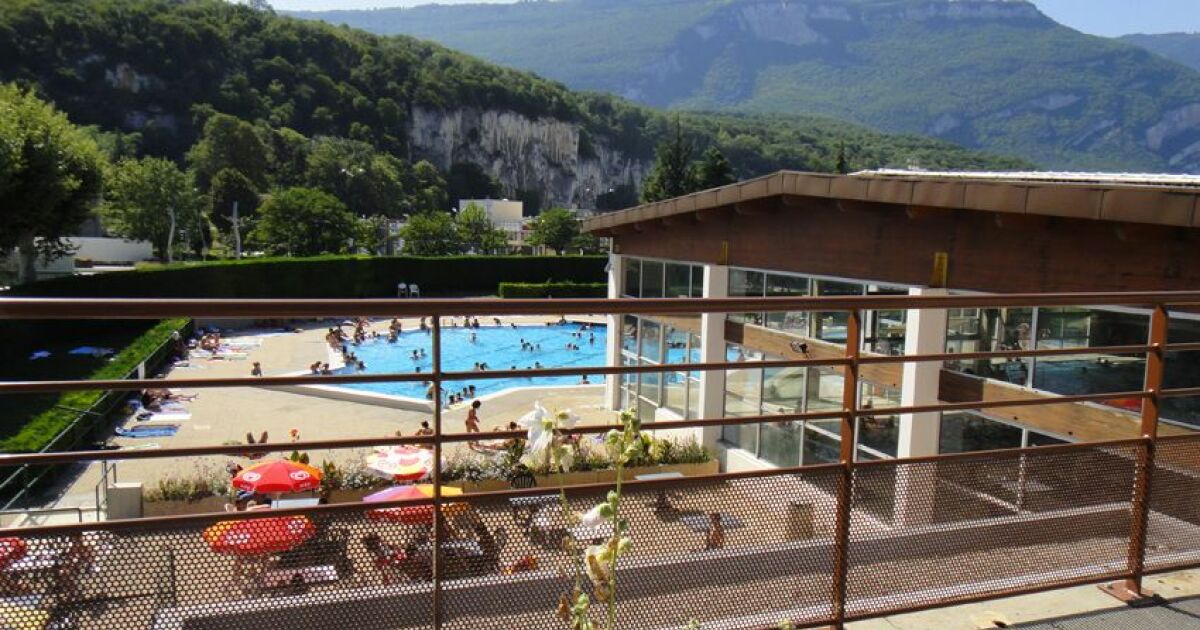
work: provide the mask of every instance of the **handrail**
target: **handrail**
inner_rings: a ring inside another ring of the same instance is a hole
[[[270,316],[282,317],[357,316],[473,316],[545,314],[582,315],[595,313],[616,314],[688,314],[700,312],[723,313],[750,311],[830,311],[1057,306],[1200,306],[1200,291],[1175,291],[1171,292],[1123,292],[1047,293],[911,296],[758,297],[718,298],[515,299],[505,300],[404,299],[400,298],[339,300],[191,299],[0,298],[0,319],[159,319],[175,316],[243,318]]]

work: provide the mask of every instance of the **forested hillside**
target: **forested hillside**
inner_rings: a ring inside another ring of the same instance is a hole
[[[404,37],[382,37],[355,30],[289,18],[213,0],[0,0],[0,81],[14,81],[50,100],[77,124],[95,125],[114,154],[157,155],[180,161],[218,112],[252,125],[267,152],[264,178],[254,183],[260,189],[288,183],[289,171],[308,168],[304,160],[319,138],[340,138],[362,144],[412,165],[426,159],[450,181],[495,178],[505,194],[524,197],[533,204],[622,205],[650,167],[655,147],[671,127],[669,116],[604,94],[573,92],[553,81],[490,64],[435,44]],[[886,135],[821,118],[684,115],[683,128],[700,150],[716,145],[729,156],[738,175],[751,176],[782,168],[831,170],[843,146],[851,168],[910,165],[965,168],[1012,167],[1022,163],[969,151],[927,138]]]
[[[1133,34],[1122,37],[1122,41],[1139,46],[1157,54],[1200,71],[1200,33],[1164,33],[1162,34]]]
[[[963,145],[1024,157],[1046,168],[1200,172],[1200,74],[1128,43],[1086,35],[1058,24],[1038,11],[1034,3],[1015,0],[563,0],[559,1],[422,7],[369,11],[337,11],[302,15],[385,33],[403,33],[448,44],[498,63],[537,72],[577,88],[609,91],[652,106],[692,109],[833,116],[886,131],[928,134]]]

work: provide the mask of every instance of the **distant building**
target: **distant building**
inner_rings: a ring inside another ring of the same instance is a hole
[[[528,247],[528,224],[523,215],[524,205],[522,201],[515,201],[504,199],[463,199],[458,201],[458,209],[461,213],[470,203],[483,207],[494,226],[506,234],[508,246],[519,251]]]

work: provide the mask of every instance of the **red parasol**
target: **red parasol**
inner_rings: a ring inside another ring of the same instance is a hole
[[[203,535],[213,551],[227,555],[256,556],[286,551],[295,547],[315,534],[315,526],[305,515],[269,518],[218,522],[204,531]]]
[[[286,460],[277,460],[257,464],[241,471],[232,480],[234,487],[244,491],[264,494],[300,492],[317,489],[320,485],[322,473],[317,469],[307,465]]]
[[[384,508],[368,511],[367,514],[370,519],[378,521],[389,521],[415,525],[433,523],[433,505],[419,505],[393,508]],[[422,484],[393,487],[364,497],[364,503],[423,499],[433,497],[433,485]],[[451,503],[443,505],[442,511],[443,515],[453,515],[469,509],[469,505],[464,503]],[[442,486],[442,496],[455,496],[463,494],[461,488],[450,486]]]
[[[0,538],[0,567],[5,567],[19,560],[25,556],[28,550],[27,545],[23,539],[12,537]]]

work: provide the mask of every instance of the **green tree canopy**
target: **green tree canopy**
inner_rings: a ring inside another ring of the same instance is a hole
[[[644,183],[642,198],[643,202],[650,202],[677,197],[696,190],[696,180],[692,158],[693,148],[691,143],[685,138],[680,121],[676,118],[672,135],[659,145],[656,151],[656,159],[652,170]]]
[[[702,190],[727,185],[737,181],[732,165],[720,150],[714,146],[705,151],[701,160],[695,169],[695,190]]]
[[[0,253],[19,246],[22,254],[19,282],[33,280],[33,260],[36,253],[46,256],[58,255],[66,251],[61,238],[79,225],[86,217],[98,198],[102,187],[104,158],[96,143],[52,106],[13,85],[0,85]]]
[[[423,160],[414,164],[405,185],[405,189],[409,193],[408,212],[414,213],[438,211],[443,212],[448,208],[448,201],[445,181],[435,166],[427,161]]]
[[[502,252],[506,248],[507,242],[507,236],[503,231],[496,228],[487,214],[486,209],[478,204],[470,203],[455,215],[455,225],[463,248],[471,253],[486,254]]]
[[[101,212],[106,229],[124,238],[150,241],[157,256],[172,262],[176,250],[189,244],[188,237],[197,237],[205,224],[201,216],[204,206],[202,196],[195,191],[191,177],[168,160],[157,158],[123,159],[113,167]]]
[[[447,212],[426,212],[411,216],[400,234],[404,241],[403,251],[408,254],[434,256],[460,254],[463,250],[463,245],[454,221]]]
[[[259,205],[259,195],[253,183],[238,170],[226,168],[216,173],[211,182],[209,197],[210,201],[210,216],[216,226],[223,232],[232,232],[233,204],[237,202],[239,221],[243,229],[252,218]]]
[[[406,201],[403,181],[408,165],[393,156],[378,152],[368,143],[348,139],[327,137],[316,141],[308,158],[305,179],[307,185],[334,194],[357,215],[398,217],[403,213]]]
[[[559,254],[563,254],[580,234],[579,221],[570,211],[562,208],[551,208],[534,219],[531,232],[530,242],[535,245],[542,245],[552,248]]]
[[[297,256],[309,256],[327,253],[339,253],[346,250],[350,241],[359,234],[359,221],[337,198],[323,191],[305,188],[290,188],[276,192],[259,207],[259,220],[250,235],[251,241],[273,253]]]
[[[213,177],[221,170],[232,169],[239,171],[260,190],[265,190],[269,182],[268,174],[272,160],[270,148],[260,137],[254,125],[231,115],[217,113],[210,115],[204,125],[201,137],[188,153],[187,158],[196,175],[196,181],[202,189],[208,190]]]

